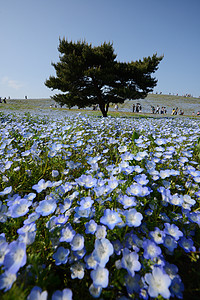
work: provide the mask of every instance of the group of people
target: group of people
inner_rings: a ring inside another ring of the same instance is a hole
[[[98,111],[98,104],[92,106],[92,110],[96,111],[97,109]]]
[[[184,111],[180,109],[180,111],[178,107],[174,108],[173,107],[171,115],[184,115]]]
[[[167,111],[166,107],[160,107],[158,104],[156,108],[153,106],[151,106],[151,110],[153,114],[166,114],[167,112]]]
[[[141,112],[142,110],[141,104],[139,103],[135,103],[137,104],[133,104],[132,111],[133,112]]]
[[[6,100],[6,96],[3,100],[0,96],[0,103],[7,103]]]

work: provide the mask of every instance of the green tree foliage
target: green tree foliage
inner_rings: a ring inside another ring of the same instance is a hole
[[[61,54],[59,63],[51,63],[56,72],[56,76],[51,76],[46,80],[45,85],[50,88],[60,90],[63,94],[55,94],[52,98],[62,106],[65,104],[70,108],[76,105],[81,108],[98,104],[103,116],[106,117],[110,103],[122,103],[126,100],[139,99],[145,98],[149,92],[153,91],[153,88],[157,85],[157,80],[151,76],[158,68],[158,65],[164,56],[158,57],[156,53],[151,57],[146,57],[141,60],[133,62],[133,61],[127,63],[123,62],[117,62],[112,43],[104,43],[100,46],[95,47],[85,42],[69,42],[64,38],[59,40],[58,50]]]

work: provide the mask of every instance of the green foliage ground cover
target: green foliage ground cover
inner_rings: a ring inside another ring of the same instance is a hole
[[[168,299],[198,299],[200,291],[199,279],[200,221],[200,167],[200,145],[199,141],[200,125],[199,120],[184,118],[129,118],[115,117],[103,118],[83,115],[68,116],[61,118],[33,117],[29,114],[21,117],[14,115],[1,115],[0,120],[0,201],[0,224],[1,228],[0,243],[0,299],[27,299],[35,286],[46,292],[48,299],[54,299],[58,290],[67,292],[71,291],[74,299],[81,299],[92,299],[98,297],[102,299]],[[70,225],[73,229],[73,238],[69,241],[63,233]],[[56,252],[65,249],[65,261]]]

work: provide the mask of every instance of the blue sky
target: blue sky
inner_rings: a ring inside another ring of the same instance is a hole
[[[0,11],[0,35],[1,39],[0,62],[0,97],[23,98],[27,96],[31,98],[47,98],[55,93],[44,85],[45,80],[51,75],[56,75],[50,62],[59,62],[59,53],[57,49],[59,41],[59,37],[74,41],[83,40],[96,46],[104,42],[112,42],[118,61],[134,61],[153,54],[164,55],[164,60],[159,64],[159,70],[153,75],[159,80],[154,92],[172,93],[182,95],[187,93],[200,97],[200,15],[200,0],[194,0],[63,0],[1,0]]]

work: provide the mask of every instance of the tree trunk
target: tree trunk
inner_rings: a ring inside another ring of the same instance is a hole
[[[102,113],[103,117],[107,117],[107,113],[108,109],[107,105],[104,104],[106,103],[102,103],[98,105],[100,106],[99,107]]]

